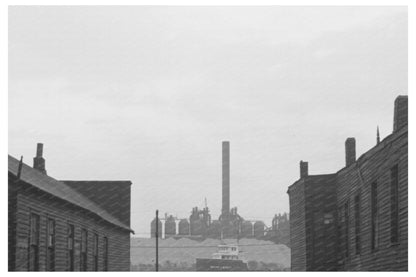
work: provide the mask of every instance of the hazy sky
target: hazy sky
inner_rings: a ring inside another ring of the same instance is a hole
[[[231,146],[231,207],[236,206],[244,218],[264,220],[269,227],[274,213],[288,211],[287,187],[299,178],[299,160],[309,161],[309,174],[332,173],[345,166],[344,143],[346,138],[352,136],[357,139],[357,157],[375,145],[377,124],[383,138],[392,132],[394,98],[400,94],[407,94],[407,9],[402,7],[121,7],[9,7],[9,153],[15,157],[24,156],[24,161],[31,165],[37,142],[43,142],[48,174],[57,179],[105,180],[112,179],[127,179],[132,181],[132,227],[139,236],[149,236],[151,220],[156,209],[182,217],[188,217],[193,206],[203,207],[205,196],[215,219],[221,211],[221,141],[229,139]]]

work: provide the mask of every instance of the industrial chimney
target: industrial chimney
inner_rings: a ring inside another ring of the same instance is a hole
[[[355,138],[351,137],[352,138],[347,138],[347,140],[345,142],[346,161],[346,165],[347,167],[352,164],[356,161],[356,145]]]
[[[43,145],[42,143],[38,143],[37,146],[36,157],[34,157],[33,162],[33,168],[39,171],[44,174],[46,174],[45,164],[45,160],[43,157]]]
[[[223,141],[222,144],[222,215],[228,215],[230,211],[230,143],[227,141]]]

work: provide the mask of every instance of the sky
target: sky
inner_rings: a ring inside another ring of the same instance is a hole
[[[221,141],[230,141],[231,161],[231,207],[238,206],[238,212],[243,218],[263,220],[269,227],[274,214],[289,211],[287,188],[299,178],[299,160],[309,161],[309,174],[335,173],[345,165],[344,143],[347,137],[356,137],[357,157],[375,145],[377,125],[382,139],[392,132],[394,99],[399,95],[407,95],[408,68],[407,39],[407,7],[312,7],[266,6],[260,7],[106,6],[10,6],[9,11],[9,33],[8,150],[10,155],[17,157],[23,156],[26,163],[31,166],[38,142],[43,142],[47,173],[58,180],[132,180],[131,221],[137,236],[148,237],[155,210],[182,218],[189,217],[193,206],[203,207],[205,198],[215,220],[221,212]]]

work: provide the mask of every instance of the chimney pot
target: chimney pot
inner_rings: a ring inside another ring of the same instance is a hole
[[[308,176],[308,162],[305,162],[301,160],[300,163],[300,178],[303,178]]]
[[[37,146],[36,157],[42,157],[43,155],[43,143],[37,143]]]
[[[33,168],[43,173],[44,174],[46,174],[45,164],[45,160],[43,157],[43,145],[42,143],[38,143],[37,146],[36,157],[34,157],[33,162]]]
[[[347,138],[347,140],[345,142],[346,161],[346,166],[348,166],[352,164],[356,161],[356,145],[355,138],[351,137],[352,138]]]

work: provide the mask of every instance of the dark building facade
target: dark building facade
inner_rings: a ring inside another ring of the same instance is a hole
[[[291,271],[407,271],[408,267],[408,137],[407,110],[407,96],[400,96],[395,100],[393,133],[381,141],[378,134],[375,146],[356,159],[355,138],[348,138],[345,143],[346,166],[334,174],[308,176],[306,163],[301,161],[301,178],[289,187],[290,211]]]
[[[134,231],[130,230],[130,181],[63,181],[59,181],[45,174],[45,162],[42,156],[42,145],[39,144],[33,168],[8,155],[8,221],[9,231],[8,235],[9,271],[130,271],[130,233]]]

